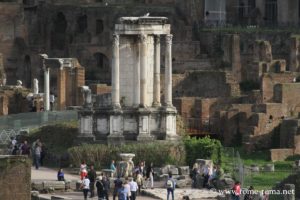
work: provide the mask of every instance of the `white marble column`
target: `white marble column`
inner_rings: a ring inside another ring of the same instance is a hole
[[[153,106],[161,106],[160,99],[160,64],[161,64],[160,57],[160,35],[156,35],[154,39],[155,43],[154,44],[155,55],[154,57],[155,61],[154,72],[154,81],[153,88],[154,92],[153,99]]]
[[[44,109],[45,111],[49,111],[50,109],[50,71],[48,67],[44,66]]]
[[[136,62],[134,68],[134,100],[133,98],[134,102],[133,101],[134,106],[138,107],[140,104],[140,65],[140,45],[141,41],[139,36],[138,39],[136,50]]]
[[[147,65],[147,35],[141,34],[143,35],[140,35],[141,42],[140,55],[141,75],[140,80],[141,98],[140,96],[141,105],[142,107],[146,107],[147,89],[147,69],[146,71]]]
[[[170,34],[168,35],[166,35],[165,60],[165,89],[165,102],[166,106],[172,106],[172,37],[174,37]]]
[[[112,62],[112,106],[118,108],[120,107],[120,96],[119,75],[119,35],[115,34],[113,36],[113,43]]]

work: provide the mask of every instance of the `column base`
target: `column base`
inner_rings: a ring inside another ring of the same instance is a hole
[[[144,141],[148,142],[149,141],[153,141],[154,139],[154,137],[150,135],[145,134],[141,134],[137,136],[137,141]]]
[[[155,107],[161,107],[161,103],[159,102],[153,102],[152,106]]]
[[[119,134],[114,134],[116,135],[108,135],[107,138],[107,143],[111,145],[121,145],[125,144],[125,140],[124,136]]]

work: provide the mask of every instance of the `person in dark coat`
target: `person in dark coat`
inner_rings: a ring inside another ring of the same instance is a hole
[[[91,164],[90,169],[88,172],[88,177],[90,181],[90,198],[93,198],[94,196],[94,189],[96,178],[97,177],[96,172],[94,168],[94,165],[92,165]]]

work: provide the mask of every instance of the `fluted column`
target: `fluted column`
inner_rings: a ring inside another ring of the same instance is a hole
[[[140,59],[140,45],[141,41],[139,36],[136,49],[136,62],[134,68],[134,101],[133,105],[138,107],[140,104]]]
[[[120,106],[120,96],[119,73],[119,35],[115,34],[113,36],[113,43],[112,62],[112,103],[113,107],[119,108]]]
[[[140,53],[140,58],[141,72],[140,83],[141,95],[140,99],[141,101],[141,105],[142,107],[146,107],[147,89],[147,84],[146,80],[147,74],[146,67],[147,69],[147,35],[141,34],[143,35],[140,35],[141,44]]]
[[[44,66],[44,109],[45,111],[49,111],[50,109],[50,72],[48,67]]]
[[[166,35],[165,60],[165,98],[165,102],[166,106],[172,106],[172,37],[174,37],[170,34],[168,35]]]
[[[160,35],[156,35],[154,39],[155,39],[154,47],[155,53],[155,58],[154,56],[155,61],[154,72],[154,83],[153,87],[154,91],[153,100],[153,106],[159,106],[161,105],[160,100],[160,65],[161,64],[160,57]]]

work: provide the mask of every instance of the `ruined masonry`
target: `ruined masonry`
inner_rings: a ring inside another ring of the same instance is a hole
[[[81,139],[103,140],[109,143],[121,143],[125,140],[130,140],[147,141],[156,139],[163,140],[165,139],[172,140],[177,138],[176,131],[176,109],[172,103],[172,36],[170,33],[170,24],[167,24],[167,18],[163,17],[123,17],[119,19],[119,23],[115,25],[115,32],[113,36],[112,69],[112,91],[111,102],[107,105],[99,103],[94,104],[86,103],[83,109],[79,112],[80,124],[79,130]],[[165,63],[164,102],[161,104],[160,87],[160,82],[161,48],[160,44],[161,40],[165,42]],[[89,99],[87,95],[86,100]]]

